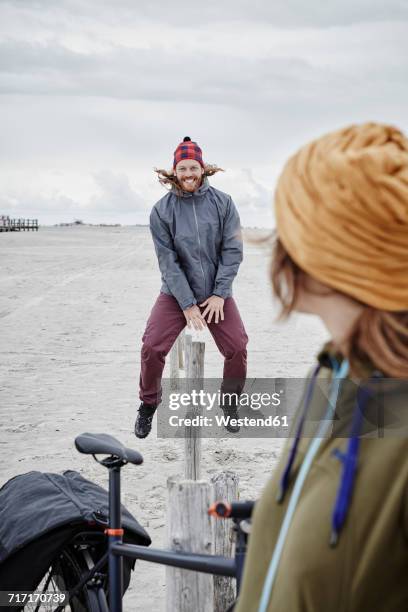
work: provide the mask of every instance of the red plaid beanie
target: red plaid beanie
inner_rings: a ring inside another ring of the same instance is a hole
[[[178,162],[185,159],[189,159],[196,160],[204,169],[204,163],[202,159],[202,151],[200,147],[195,142],[191,141],[191,137],[185,136],[183,142],[178,145],[174,153],[174,157],[173,168],[175,168]]]

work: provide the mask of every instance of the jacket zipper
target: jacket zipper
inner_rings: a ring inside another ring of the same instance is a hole
[[[204,272],[202,264],[201,255],[201,243],[199,233],[198,221],[197,218],[195,204],[194,200],[192,197],[193,209],[197,231],[199,250],[199,255],[200,265],[203,277],[204,285],[204,294],[206,297],[206,285]]]

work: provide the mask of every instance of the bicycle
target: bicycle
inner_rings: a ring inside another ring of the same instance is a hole
[[[107,434],[93,434],[85,433],[75,438],[75,446],[80,453],[92,455],[97,462],[109,470],[109,517],[104,531],[92,530],[78,533],[68,545],[61,550],[37,589],[45,593],[68,592],[67,601],[51,610],[55,612],[63,612],[68,602],[70,612],[122,612],[123,582],[130,580],[130,569],[127,576],[123,564],[124,559],[137,559],[193,571],[235,578],[238,595],[244,566],[247,539],[250,529],[249,521],[255,502],[250,501],[229,503],[220,501],[213,504],[208,510],[209,514],[219,518],[229,518],[233,519],[236,538],[235,555],[231,558],[208,554],[184,553],[150,548],[140,545],[123,543],[122,538],[124,531],[121,524],[120,480],[122,467],[127,464],[140,465],[143,461],[142,455],[137,451],[123,446],[117,439]],[[24,610],[46,610],[39,605],[35,608],[24,608]],[[108,455],[100,461],[95,455]]]

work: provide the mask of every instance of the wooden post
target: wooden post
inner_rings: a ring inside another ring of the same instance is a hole
[[[187,335],[186,340],[186,380],[187,378],[186,392],[191,394],[193,390],[198,391],[203,388],[204,368],[205,346],[205,342],[191,342],[191,349],[187,350]],[[200,480],[201,446],[201,428],[197,426],[185,427],[185,479]],[[191,419],[202,416],[202,406],[191,404],[188,415]]]
[[[180,390],[179,369],[179,360],[177,352],[178,348],[178,338],[170,351],[170,358],[169,362],[170,368],[170,392],[175,392]]]
[[[180,380],[180,370],[184,368],[184,354],[185,334],[184,329],[176,340],[170,352],[170,388],[171,392],[180,391],[181,387]]]
[[[192,343],[192,338],[191,334],[186,333],[184,339],[184,358],[185,364],[184,362],[186,378],[188,374],[190,367]]]
[[[223,500],[231,502],[237,500],[239,496],[239,488],[238,490],[239,479],[237,474],[231,471],[224,471],[215,475],[211,478],[214,494],[214,501]],[[225,612],[235,599],[235,582],[232,578],[220,576],[214,576],[214,612]],[[232,521],[223,519],[214,519],[214,545],[213,554],[230,557],[233,555],[233,544],[231,536]]]
[[[183,330],[179,336],[177,340],[178,365],[179,369],[184,369],[184,352],[185,334],[185,330]]]
[[[238,475],[227,470],[213,477],[210,484],[200,480],[201,442],[200,427],[185,427],[185,480],[173,477],[168,479],[168,516],[167,520],[169,545],[172,550],[208,554],[212,553],[229,557],[233,555],[233,543],[231,537],[231,521],[210,519],[207,512],[211,502],[218,499],[230,501],[238,499]],[[166,567],[166,608],[168,612],[224,612],[235,599],[235,584],[231,578],[213,576],[176,568]],[[180,388],[179,370],[182,366],[180,358],[180,344],[184,343],[184,359],[186,383],[185,392],[199,391],[203,388],[204,370],[205,342],[193,341],[191,334],[187,333],[177,340],[170,356],[170,372],[172,388]],[[202,414],[202,405],[191,405],[187,416],[193,418]]]
[[[185,481],[170,477],[167,482],[168,492],[168,533],[169,545],[172,550],[182,552],[186,551],[204,554],[211,554],[212,533],[211,522],[207,510],[212,501],[211,488],[210,484],[202,481]],[[166,606],[167,612],[213,612],[213,601],[214,597],[213,576],[176,568],[166,567]]]

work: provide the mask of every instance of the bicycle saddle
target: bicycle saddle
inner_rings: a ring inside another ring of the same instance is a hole
[[[143,456],[137,451],[126,447],[114,437],[108,434],[101,434],[83,433],[75,438],[75,446],[80,453],[93,455],[102,454],[112,455],[129,463],[138,465],[143,463]]]

